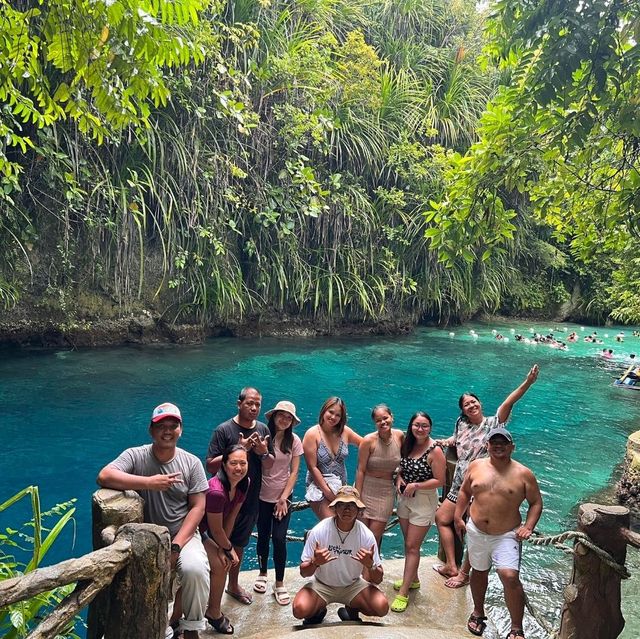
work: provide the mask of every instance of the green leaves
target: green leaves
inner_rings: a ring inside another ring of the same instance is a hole
[[[27,573],[36,569],[64,528],[72,519],[75,512],[75,499],[63,504],[59,504],[46,512],[41,512],[38,486],[29,486],[0,504],[0,512],[3,512],[24,498],[30,498],[33,518],[19,529],[5,528],[5,534],[0,534],[0,581]],[[0,633],[7,639],[16,639],[26,636],[30,629],[39,623],[41,614],[57,603],[73,590],[75,584],[71,584],[0,609]],[[30,546],[31,558],[26,564],[20,559],[15,559],[24,551],[25,542]],[[56,518],[53,526],[49,530],[47,521],[52,518]],[[76,637],[72,626],[66,636]]]
[[[17,123],[32,123],[37,129],[67,118],[76,121],[80,130],[101,142],[114,132],[127,126],[147,124],[150,112],[147,100],[157,106],[166,105],[169,95],[165,77],[166,68],[202,61],[204,52],[198,45],[198,16],[210,4],[208,0],[114,0],[108,3],[85,0],[38,0],[37,7],[24,11],[14,8],[5,0],[0,5],[0,100],[10,107],[14,125],[3,118],[4,135],[11,145],[21,147],[23,153],[33,145],[31,138]],[[0,151],[0,171],[8,177],[19,173],[21,165]]]

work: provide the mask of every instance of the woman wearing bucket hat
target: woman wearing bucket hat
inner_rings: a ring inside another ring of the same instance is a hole
[[[287,401],[279,401],[273,408],[265,413],[275,452],[275,460],[271,468],[263,469],[257,525],[258,538],[256,548],[260,571],[254,586],[254,591],[265,594],[267,587],[267,566],[269,555],[269,542],[273,542],[273,556],[275,571],[275,582],[273,586],[273,594],[278,604],[285,606],[290,603],[290,596],[283,583],[287,555],[286,544],[286,535],[291,514],[289,507],[290,500],[298,475],[300,460],[303,450],[300,438],[293,432],[293,428],[300,423],[294,403]]]

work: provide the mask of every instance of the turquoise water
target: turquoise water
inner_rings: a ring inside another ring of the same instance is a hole
[[[505,396],[522,381],[533,362],[541,365],[539,380],[515,408],[511,423],[517,446],[515,457],[536,471],[546,503],[539,529],[547,534],[574,528],[577,504],[594,498],[602,499],[623,458],[627,436],[640,427],[640,393],[611,387],[613,376],[625,369],[625,356],[640,351],[640,341],[627,326],[624,344],[614,340],[618,327],[596,329],[605,344],[571,343],[569,352],[515,342],[513,332],[530,335],[529,327],[546,334],[553,324],[472,324],[450,330],[420,329],[410,336],[379,338],[212,340],[203,345],[188,347],[167,346],[79,351],[0,353],[0,393],[4,446],[0,454],[0,502],[30,483],[40,485],[43,509],[76,496],[78,501],[75,536],[70,529],[49,554],[46,564],[90,551],[90,500],[98,470],[126,447],[147,443],[149,414],[155,405],[166,400],[181,406],[185,424],[182,446],[203,458],[213,426],[235,414],[237,392],[244,385],[258,386],[264,395],[263,411],[285,397],[295,402],[302,421],[298,434],[317,421],[318,408],[329,395],[338,394],[347,402],[350,425],[363,435],[371,430],[370,408],[381,401],[389,404],[395,413],[396,427],[404,429],[412,412],[425,409],[433,417],[435,437],[450,436],[458,412],[457,398],[466,389],[479,394],[487,414],[493,414]],[[568,578],[570,559],[555,550],[538,550],[527,546],[523,574],[533,600],[543,609],[558,612],[561,588]],[[637,637],[640,632],[640,605],[628,603],[638,595],[637,576],[625,585],[627,628],[623,637]],[[399,534],[390,534],[384,542],[384,556],[402,556],[402,542]],[[0,514],[0,528],[20,523],[27,505]],[[299,534],[314,523],[308,510],[292,518],[292,530]],[[425,541],[424,553],[436,554],[435,528]],[[604,346],[615,350],[615,359],[607,362],[598,355]],[[293,543],[289,553],[292,565],[298,562],[300,547]],[[576,329],[582,338],[594,329],[565,325],[566,333]],[[354,478],[356,453],[353,448],[349,457],[349,477]],[[500,592],[492,585],[490,603],[500,605]],[[253,549],[248,550],[245,567],[256,567]],[[491,329],[500,331],[510,340],[496,341]],[[305,490],[300,480],[294,496],[301,499]],[[630,562],[640,567],[636,551],[630,551]],[[528,636],[544,636],[534,624]],[[499,608],[489,614],[503,615]]]

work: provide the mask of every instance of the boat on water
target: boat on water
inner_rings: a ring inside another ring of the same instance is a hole
[[[613,386],[626,390],[636,390],[640,391],[640,367],[635,367],[632,365],[627,369],[623,375],[613,381]]]
[[[617,379],[613,382],[613,386],[626,390],[633,390],[640,391],[640,379],[631,379],[627,377],[625,380]]]

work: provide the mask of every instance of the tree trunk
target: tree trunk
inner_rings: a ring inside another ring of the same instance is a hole
[[[620,608],[621,602],[621,577],[592,551],[577,540],[571,584],[565,588],[564,597],[565,601],[561,616],[560,639],[615,639],[622,632],[625,622]],[[625,565],[627,539],[622,532],[629,527],[629,509],[619,506],[605,506],[587,503],[580,506],[578,520],[578,529],[587,534],[596,545],[610,553],[618,564]]]
[[[170,536],[166,527],[149,524],[126,524],[118,530],[116,541],[126,539],[132,543],[132,558],[127,567],[116,575],[109,590],[109,603],[105,626],[104,639],[164,639],[168,621],[167,617],[170,573]]]

